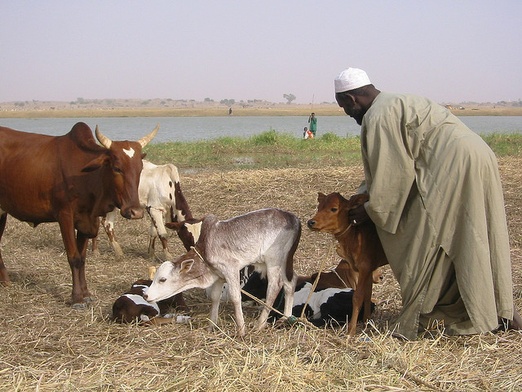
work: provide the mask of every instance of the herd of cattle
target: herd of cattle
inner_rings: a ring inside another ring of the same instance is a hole
[[[160,126],[138,141],[112,141],[95,128],[97,143],[90,128],[85,123],[76,123],[68,134],[56,137],[18,131],[0,126],[0,240],[6,225],[7,215],[34,225],[46,222],[58,222],[72,274],[72,306],[81,309],[92,300],[85,276],[85,261],[89,239],[93,240],[93,251],[97,250],[96,236],[101,222],[118,259],[124,255],[116,239],[114,223],[118,212],[127,219],[140,219],[147,212],[151,222],[149,248],[149,255],[153,256],[156,237],[161,243],[166,261],[159,266],[152,279],[135,282],[129,291],[116,300],[113,307],[113,319],[120,322],[146,321],[158,324],[187,318],[169,318],[168,309],[189,310],[181,293],[192,288],[206,288],[212,303],[210,315],[211,325],[217,323],[219,307],[225,286],[228,300],[233,304],[238,334],[242,336],[246,332],[241,303],[246,299],[245,294],[264,300],[256,328],[264,328],[268,319],[283,316],[287,319],[303,316],[316,325],[348,323],[349,336],[355,335],[357,320],[368,320],[374,307],[371,300],[372,284],[381,279],[380,266],[388,264],[372,221],[355,226],[348,223],[347,212],[369,200],[366,195],[355,195],[347,200],[337,193],[326,195],[319,193],[317,213],[306,223],[309,229],[333,234],[338,242],[338,253],[342,258],[335,270],[319,272],[310,276],[299,276],[294,272],[293,260],[301,235],[301,222],[293,213],[273,208],[259,210],[225,220],[209,215],[201,219],[194,218],[181,189],[178,170],[173,164],[155,165],[145,160],[142,150],[155,136]],[[167,242],[167,228],[176,231],[187,252],[173,261]],[[0,283],[9,284],[10,280],[0,252]],[[248,271],[246,282],[240,282],[240,271]]]

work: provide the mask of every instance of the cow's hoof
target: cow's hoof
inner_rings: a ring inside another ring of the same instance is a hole
[[[293,326],[299,322],[299,320],[296,316],[292,315],[286,319],[286,324],[290,326]]]
[[[72,309],[75,310],[82,311],[86,309],[87,309],[87,304],[82,302],[83,303],[73,303],[72,305]]]
[[[277,319],[274,323],[274,328],[279,329],[284,329],[295,326],[299,321],[298,317],[292,316],[289,317],[283,316]]]
[[[95,297],[89,296],[85,297],[83,299],[84,304],[89,304],[93,303],[97,301]]]

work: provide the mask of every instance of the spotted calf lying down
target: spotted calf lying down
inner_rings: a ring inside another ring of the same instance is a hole
[[[167,312],[176,304],[174,298],[170,298],[156,303],[145,300],[143,296],[146,292],[153,280],[140,279],[133,283],[130,289],[120,296],[114,303],[112,309],[112,319],[117,322],[124,323],[128,323],[137,322],[147,324],[161,324],[175,322],[182,323],[187,321],[190,317],[180,315],[176,316]]]
[[[308,298],[313,285],[309,282],[305,281],[297,284],[295,292],[292,310],[292,314],[297,317],[301,316],[303,308],[307,300],[308,302],[304,315],[311,323],[317,326],[332,325],[343,325],[349,322],[352,315],[353,306],[352,308],[354,290],[351,288],[340,288],[330,287],[316,288],[315,292]],[[265,297],[267,282],[259,272],[253,272],[244,287],[243,290],[261,299]],[[274,304],[275,309],[282,311],[281,305],[283,302],[284,293],[280,292]],[[278,319],[281,316],[275,312],[270,312],[270,320]],[[249,300],[249,297],[244,295],[242,300]],[[372,313],[375,307],[372,302]],[[359,314],[360,320],[362,320],[362,314]]]
[[[308,300],[310,292],[313,287],[311,283],[307,282],[297,289],[294,295],[294,305],[292,309],[293,315],[297,317],[301,316],[303,308],[308,299],[304,315],[311,323],[317,326],[332,325],[343,325],[349,322],[352,313],[353,307],[352,307],[354,290],[350,288],[341,289],[335,288],[316,289]],[[375,306],[372,302],[372,313]],[[362,313],[359,316],[361,322],[362,320]]]

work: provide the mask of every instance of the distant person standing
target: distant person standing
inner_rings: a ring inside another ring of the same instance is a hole
[[[230,107],[228,111],[228,115],[232,115],[232,108]]]
[[[315,113],[311,113],[311,114],[309,117],[308,122],[310,125],[310,127],[309,128],[313,135],[316,136],[317,126],[317,118],[315,117]]]

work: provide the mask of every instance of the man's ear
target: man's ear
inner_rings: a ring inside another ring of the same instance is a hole
[[[357,102],[357,97],[354,95],[347,93],[344,94],[346,100],[350,101],[353,105],[354,104]]]

